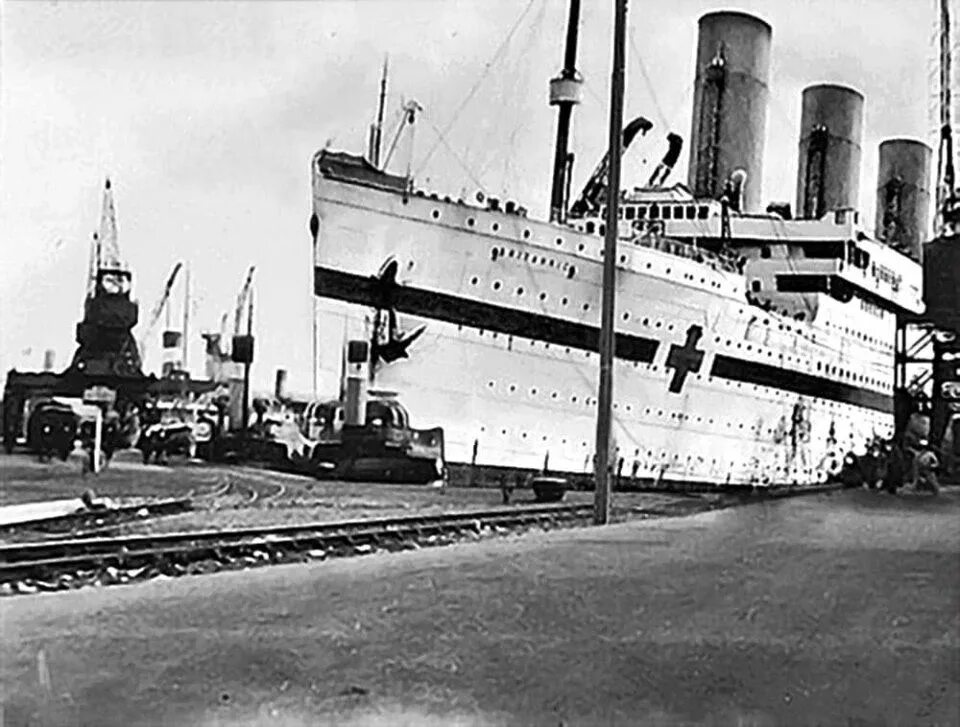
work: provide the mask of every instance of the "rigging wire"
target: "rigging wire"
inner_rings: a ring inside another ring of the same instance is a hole
[[[652,81],[649,76],[641,55],[635,40],[635,29],[631,27],[629,35],[629,40],[632,52],[632,56],[635,60],[643,77],[654,106],[655,111],[659,121],[664,128],[669,128],[669,124],[657,97]]]
[[[472,134],[465,156],[469,159],[472,151],[477,147],[481,150],[476,156],[487,150],[485,158],[481,158],[481,165],[477,177],[485,178],[487,171],[504,158],[502,186],[507,186],[508,170],[513,166],[517,136],[527,125],[528,117],[524,112],[523,102],[531,96],[529,92],[531,69],[529,61],[531,49],[538,36],[537,30],[542,26],[546,10],[546,0],[536,0],[539,6],[526,36],[501,64],[502,75],[513,80],[505,94],[498,88],[496,101],[502,112],[493,116],[492,126],[484,125],[485,135]],[[508,142],[499,154],[490,154],[489,150],[500,146],[505,136]]]
[[[441,134],[439,139],[443,140],[445,134],[449,133],[457,121],[460,115],[479,89],[481,85],[507,48],[513,36],[528,13],[537,0],[530,0],[513,25],[491,60],[486,64],[482,73],[463,101],[457,109]],[[440,144],[439,140],[431,148],[418,166],[421,171],[425,167]]]
[[[438,139],[434,146],[442,145],[446,148],[458,163],[469,178],[484,195],[488,194],[483,184],[477,179],[461,156],[449,143],[444,134],[436,125],[425,111],[421,109],[420,114],[421,119],[425,119],[430,126],[437,135]]]

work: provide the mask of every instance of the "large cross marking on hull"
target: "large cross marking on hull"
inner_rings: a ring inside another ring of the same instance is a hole
[[[674,369],[673,377],[669,385],[669,391],[675,393],[681,392],[687,375],[691,372],[696,373],[700,371],[705,352],[696,348],[697,344],[703,334],[702,326],[692,325],[688,328],[686,340],[682,347],[672,343],[666,363],[666,367]]]

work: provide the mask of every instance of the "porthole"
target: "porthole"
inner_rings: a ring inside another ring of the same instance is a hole
[[[525,239],[529,239],[531,235],[531,231],[529,229],[525,229],[523,232],[523,238]]]
[[[516,390],[516,385],[510,385],[509,389],[511,393],[515,392]]]
[[[502,287],[500,281],[495,281],[492,286],[494,290],[498,290]]]
[[[629,320],[630,316],[629,312],[625,312],[622,316],[623,320],[625,321]]]
[[[539,298],[541,301],[545,301],[547,297],[547,295],[544,291],[539,294]]]
[[[440,211],[436,209],[432,210],[432,215],[434,219],[439,219],[440,215]]]
[[[622,264],[626,263],[627,257],[626,259],[626,255],[621,255],[620,258],[620,263]]]
[[[578,250],[579,252],[583,252],[585,248],[584,244],[582,243],[581,242],[578,246]]]
[[[588,303],[584,303],[582,307],[583,311],[588,311],[590,307]]]
[[[562,305],[566,306],[568,303],[568,299],[567,297],[563,297],[561,301]]]
[[[491,229],[495,232],[497,232],[499,229],[499,223],[495,222],[493,223],[492,224]]]
[[[559,237],[555,239],[556,245],[561,246],[563,243],[563,239]]]
[[[473,285],[477,285],[479,280],[478,277],[473,277],[471,280],[471,284]]]
[[[473,217],[469,217],[466,222],[469,227],[473,227],[475,224],[475,220]]]
[[[576,267],[571,265],[568,270],[567,273],[567,279],[571,279],[575,276],[576,272]]]
[[[493,248],[491,251],[491,260],[495,261],[499,258],[500,252],[498,248]]]
[[[518,287],[516,291],[516,293],[518,296],[522,296],[524,292],[524,290],[522,287]]]

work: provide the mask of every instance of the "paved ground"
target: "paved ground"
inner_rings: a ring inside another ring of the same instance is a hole
[[[30,724],[138,725],[451,725],[680,725],[960,725],[960,493],[934,500],[912,495],[896,498],[859,491],[770,502],[678,519],[635,522],[605,528],[555,532],[504,541],[173,580],[122,587],[0,600],[3,647],[0,676],[8,725],[26,724],[31,713],[47,720]]]
[[[122,534],[250,527],[310,522],[360,519],[502,507],[502,496],[498,489],[461,487],[442,489],[416,485],[392,485],[327,481],[262,469],[174,461],[170,466],[145,465],[124,453],[99,475],[82,476],[79,462],[40,463],[27,455],[0,456],[0,506],[78,497],[88,488],[98,496],[111,498],[178,497],[195,494],[193,512],[128,522],[115,530]],[[634,493],[617,497],[621,507],[665,507],[676,513],[710,508],[718,496],[687,497],[662,493]],[[572,503],[592,503],[592,493],[568,492],[564,501]],[[530,504],[534,499],[531,490],[518,490],[510,502]],[[34,534],[23,532],[0,540],[34,539]]]

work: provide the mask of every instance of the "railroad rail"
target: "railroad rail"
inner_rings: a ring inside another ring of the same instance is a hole
[[[0,524],[0,536],[8,536],[23,533],[48,533],[61,535],[93,527],[106,527],[117,526],[144,518],[183,513],[193,509],[192,500],[188,497],[173,499],[141,502],[97,509],[85,509],[57,516]]]
[[[237,529],[62,540],[0,545],[0,591],[6,595],[144,580],[161,575],[174,576],[234,568],[361,554],[378,550],[398,550],[443,544],[467,537],[477,537],[490,532],[514,531],[532,526],[549,527],[571,526],[590,517],[592,505],[542,505],[475,511]]]

